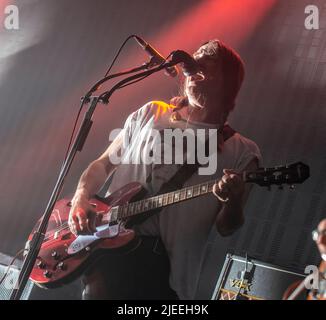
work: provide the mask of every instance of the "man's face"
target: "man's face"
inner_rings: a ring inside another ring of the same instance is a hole
[[[202,75],[197,74],[186,78],[185,87],[185,91],[187,96],[190,103],[191,104],[199,107],[204,108],[210,105],[217,105],[217,100],[221,97],[223,80],[222,77],[222,73],[219,71],[220,67],[220,60],[218,59],[218,55],[209,55],[207,52],[207,45],[202,45],[193,55],[194,59],[198,62]]]
[[[321,254],[326,254],[326,236],[325,231],[323,235],[323,233],[326,229],[326,219],[323,219],[319,224],[317,229],[319,233],[319,235],[316,241],[317,246]]]

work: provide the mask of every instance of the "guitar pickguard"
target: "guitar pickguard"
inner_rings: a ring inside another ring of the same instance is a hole
[[[119,234],[120,230],[120,223],[116,223],[118,224],[111,225],[107,224],[99,226],[96,228],[97,232],[96,232],[92,235],[80,235],[72,242],[68,248],[67,253],[70,255],[75,254],[79,252],[87,247],[94,242],[100,239],[113,238],[117,236]]]

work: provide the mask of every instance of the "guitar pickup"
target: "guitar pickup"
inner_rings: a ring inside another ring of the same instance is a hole
[[[61,240],[66,240],[70,238],[72,234],[70,233],[66,233],[61,236]]]

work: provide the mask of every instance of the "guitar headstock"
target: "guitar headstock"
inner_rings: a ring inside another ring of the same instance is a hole
[[[309,178],[310,174],[310,170],[309,166],[301,162],[296,162],[296,163],[270,168],[260,168],[253,172],[246,172],[244,177],[245,181],[257,184],[261,186],[265,186],[269,187],[273,185],[281,186],[285,184],[289,185],[300,184]]]

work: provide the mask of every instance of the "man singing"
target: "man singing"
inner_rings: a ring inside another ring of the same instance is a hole
[[[130,182],[139,181],[152,196],[159,193],[162,185],[170,180],[181,167],[174,163],[133,163],[124,160],[154,152],[155,142],[151,133],[153,129],[163,132],[167,129],[195,130],[204,129],[206,133],[211,129],[216,129],[217,137],[213,152],[216,156],[216,170],[208,175],[199,174],[197,169],[182,185],[190,186],[214,179],[219,181],[209,195],[195,198],[169,206],[145,220],[132,226],[142,243],[138,249],[123,256],[105,256],[95,261],[84,277],[85,289],[83,295],[83,299],[194,299],[204,258],[208,237],[213,228],[223,236],[229,236],[244,223],[244,206],[252,186],[244,184],[239,173],[245,170],[256,170],[261,160],[260,152],[256,144],[233,130],[226,123],[229,113],[235,108],[235,100],[244,78],[244,65],[238,54],[219,40],[211,40],[200,47],[193,55],[201,70],[200,74],[193,75],[185,78],[182,96],[173,98],[169,104],[161,101],[150,102],[128,116],[123,129],[100,157],[91,163],[82,175],[73,198],[69,221],[69,227],[74,234],[94,233],[95,221],[89,199],[98,192],[109,175],[114,174],[108,192],[110,193]],[[122,163],[118,165],[111,158],[122,153]],[[170,147],[178,150],[182,147],[176,144]]]

